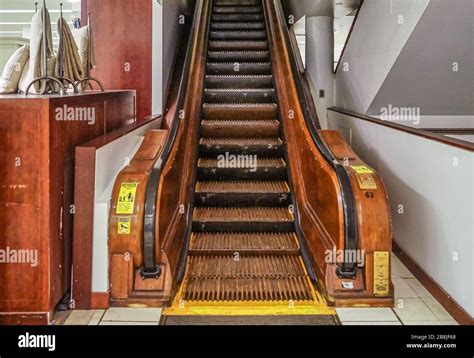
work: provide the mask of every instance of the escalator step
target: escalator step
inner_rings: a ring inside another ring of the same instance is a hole
[[[198,160],[198,180],[204,181],[207,180],[211,181],[224,180],[234,180],[237,178],[240,180],[287,180],[286,164],[284,160],[280,158],[264,158],[232,157],[231,154],[226,155],[222,154],[214,159],[202,158]]]
[[[262,4],[262,0],[214,0],[213,4],[216,6],[257,6]]]
[[[263,22],[264,20],[264,15],[262,14],[213,14],[211,19],[215,22]]]
[[[193,231],[198,232],[235,232],[294,232],[294,220],[293,215],[288,208],[280,207],[234,207],[230,208],[224,207],[196,207],[193,213]]]
[[[205,255],[201,256],[194,256],[189,259],[189,277],[194,278],[271,278],[294,277],[304,277],[305,273],[298,256],[290,255],[267,255],[257,256],[253,255],[249,256],[244,255],[240,255],[239,260],[236,260],[233,255],[219,256],[221,255]]]
[[[239,62],[264,62],[270,60],[270,55],[269,51],[209,51],[208,56],[208,60],[211,62],[232,62],[230,63]]]
[[[228,152],[230,154],[237,154],[257,155],[260,157],[275,157],[283,155],[283,141],[279,138],[200,138],[200,154],[206,157],[217,157],[217,155]]]
[[[235,41],[209,41],[209,50],[212,51],[236,51],[234,50],[240,51],[253,51],[268,50],[268,41],[257,41],[251,40],[247,41],[243,40],[237,40]]]
[[[212,75],[233,75],[237,74],[246,75],[271,75],[271,65],[269,62],[257,63],[248,63],[231,62],[227,63],[207,63],[207,74]]]
[[[204,101],[207,103],[270,103],[275,101],[276,97],[274,89],[250,89],[205,89],[204,96]]]
[[[202,206],[258,206],[284,206],[290,204],[290,191],[288,185],[285,181],[201,181],[196,184],[195,197],[197,205]]]
[[[262,8],[261,6],[214,6],[213,8],[213,12],[216,13],[227,13],[225,14],[232,13],[237,13],[241,14],[246,13],[261,13],[263,9]]]
[[[252,301],[272,301],[297,302],[302,301],[306,302],[314,300],[310,283],[306,277],[299,276],[299,277],[265,278],[190,278],[185,280],[183,299],[190,302],[197,301],[214,301],[221,302],[237,301],[241,302]]]
[[[203,254],[212,252],[221,254],[238,252],[240,255],[260,253],[264,253],[268,254],[272,253],[298,254],[299,250],[298,241],[294,233],[193,233],[190,242],[190,255],[196,255]]]
[[[205,137],[278,137],[279,135],[280,124],[278,120],[254,120],[250,119],[246,120],[210,120],[204,119],[201,123],[201,135]]]
[[[273,88],[273,77],[270,75],[206,75],[206,88],[229,88],[233,89],[238,88]]]
[[[247,31],[252,30],[265,30],[265,23],[261,22],[215,22],[211,24],[211,30],[215,31],[216,30],[243,30]]]
[[[266,31],[211,31],[210,36],[210,40],[259,40],[266,39]]]
[[[261,6],[262,4],[262,0],[214,0],[213,3],[214,6]]]
[[[209,120],[224,119],[228,119],[243,120],[248,118],[255,119],[273,119],[277,117],[277,105],[274,103],[233,103],[229,104],[221,103],[203,103],[203,114],[205,118]]]

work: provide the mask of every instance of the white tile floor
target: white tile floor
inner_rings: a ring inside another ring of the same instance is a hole
[[[456,321],[449,314],[430,294],[396,256],[392,255],[392,278],[395,288],[395,308],[336,308],[339,319],[343,325],[457,325]],[[107,310],[73,311],[65,321],[65,325],[158,325],[162,314],[162,309],[154,308],[112,308]]]

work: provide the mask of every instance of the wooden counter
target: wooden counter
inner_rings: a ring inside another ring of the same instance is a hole
[[[0,324],[50,324],[55,307],[70,287],[71,268],[72,226],[74,211],[74,155],[75,147],[135,121],[135,91],[108,91],[103,93],[92,91],[74,95],[31,96],[17,95],[0,95]],[[14,263],[16,254],[22,258],[23,263]]]

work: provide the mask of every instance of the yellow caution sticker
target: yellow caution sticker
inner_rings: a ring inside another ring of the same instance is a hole
[[[122,183],[120,189],[117,207],[116,213],[119,214],[131,215],[134,211],[134,206],[136,195],[137,187],[138,183]]]
[[[350,167],[359,174],[373,174],[374,172],[372,169],[366,166],[362,165],[355,165]]]
[[[387,251],[374,251],[374,296],[388,296],[389,292],[389,265],[390,253]]]
[[[375,179],[373,175],[371,174],[357,174],[356,176],[358,181],[359,187],[364,190],[373,190],[377,189],[377,187]]]
[[[121,235],[129,235],[131,232],[131,218],[127,217],[120,217],[122,218],[118,218],[118,234]]]

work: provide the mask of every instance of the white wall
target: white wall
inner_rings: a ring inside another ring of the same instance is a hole
[[[474,11],[474,0],[431,0],[416,27],[393,66],[369,109],[368,114],[380,114],[380,108],[390,105],[400,107],[418,107],[423,115],[443,115],[447,116],[468,115],[474,115],[473,91],[474,87],[474,43],[471,39],[474,35],[473,19]],[[444,126],[450,126],[449,122]]]
[[[336,97],[335,106],[345,108],[360,113],[366,113],[403,48],[425,10],[430,0],[365,0],[340,63],[336,78]],[[397,22],[403,18],[403,25]]]
[[[474,316],[474,187],[474,153],[431,140],[334,112],[329,110],[329,127],[341,131],[357,154],[380,173],[387,189],[392,213],[394,241],[460,305],[472,316]],[[399,213],[400,205],[403,205],[403,213]]]

